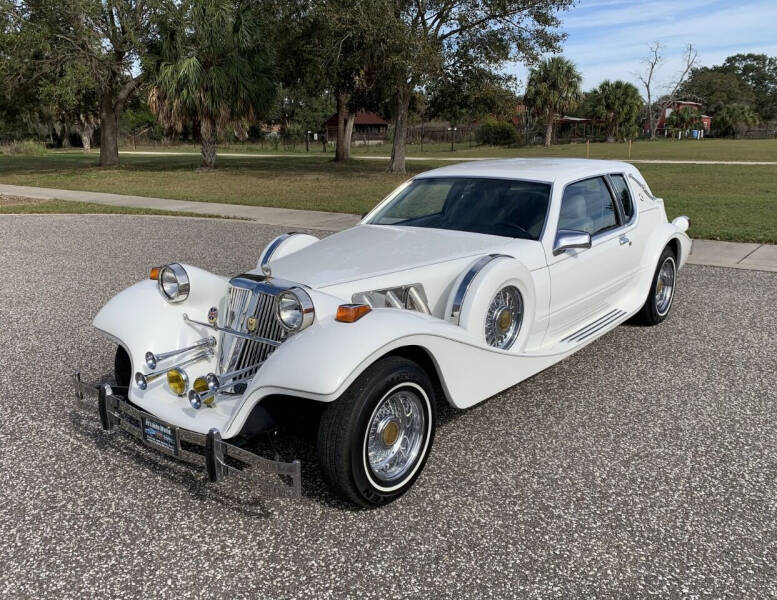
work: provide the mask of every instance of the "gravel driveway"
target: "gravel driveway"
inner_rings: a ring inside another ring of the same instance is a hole
[[[67,376],[77,367],[94,376],[111,370],[113,347],[89,327],[94,313],[115,293],[146,275],[149,266],[179,259],[227,275],[252,267],[263,245],[282,230],[246,222],[135,216],[0,216],[0,318],[0,384],[4,390],[0,412],[0,597],[446,598],[753,597],[777,595],[777,274],[693,266],[683,270],[671,318],[657,328],[624,326],[560,364],[470,410],[445,412],[426,470],[410,493],[385,509],[354,511],[329,494],[318,476],[313,451],[303,449],[303,501],[262,499],[233,479],[214,487],[200,472],[156,454],[121,433],[103,433],[93,403],[75,403]]]

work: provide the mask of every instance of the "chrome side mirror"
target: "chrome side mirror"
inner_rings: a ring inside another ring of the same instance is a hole
[[[587,249],[591,247],[591,234],[581,231],[560,229],[557,233],[553,248],[553,254],[558,255],[570,249]]]

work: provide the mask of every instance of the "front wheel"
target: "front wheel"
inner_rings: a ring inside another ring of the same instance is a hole
[[[409,489],[422,470],[432,444],[436,419],[434,388],[428,374],[417,364],[407,359],[395,356],[381,359],[364,372],[341,397],[327,407],[322,416],[318,434],[318,454],[324,478],[335,493],[347,500],[364,507],[377,506],[393,501]]]
[[[639,314],[639,320],[647,325],[656,325],[660,323],[668,316],[672,303],[676,286],[677,268],[675,255],[671,248],[665,247],[659,259],[648,297]]]

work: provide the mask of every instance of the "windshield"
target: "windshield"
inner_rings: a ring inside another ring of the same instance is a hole
[[[447,178],[425,178],[414,180],[375,215],[368,223],[376,225],[394,225],[445,229],[538,240],[543,229],[550,197],[551,184],[516,180],[500,179],[451,177]]]

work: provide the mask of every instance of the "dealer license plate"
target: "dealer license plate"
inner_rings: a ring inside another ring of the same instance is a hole
[[[150,446],[167,453],[174,455],[178,455],[178,443],[177,428],[159,420],[143,416],[142,421],[143,441]]]

